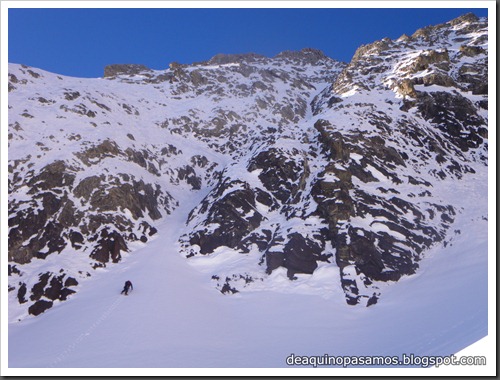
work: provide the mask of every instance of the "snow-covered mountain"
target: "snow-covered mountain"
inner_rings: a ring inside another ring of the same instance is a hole
[[[475,201],[483,211],[487,205],[488,109],[487,83],[488,45],[487,21],[469,14],[446,23],[424,28],[394,40],[385,39],[359,48],[349,64],[339,62],[314,49],[281,53],[271,59],[256,54],[218,55],[207,61],[184,66],[173,62],[167,70],[153,70],[141,65],[109,65],[101,79],[70,78],[18,64],[9,64],[9,321],[13,322],[38,314],[67,299],[99,272],[104,272],[134,255],[144,255],[144,248],[167,233],[178,254],[224,294],[275,290],[280,292],[318,294],[326,298],[342,298],[350,305],[374,305],[389,285],[416,273],[430,250],[448,245],[463,233],[456,221],[469,204],[456,189],[481,180],[474,188],[485,188]],[[181,229],[164,225],[175,210],[184,223]]]

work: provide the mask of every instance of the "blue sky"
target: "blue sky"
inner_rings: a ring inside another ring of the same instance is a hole
[[[268,56],[273,56],[284,50],[299,50],[308,46],[319,49],[332,58],[348,62],[358,46],[387,37],[394,39],[405,33],[411,34],[420,27],[443,23],[470,11],[479,16],[487,16],[487,9],[289,9],[81,9],[30,9],[10,8],[8,12],[8,62],[25,64],[63,75],[82,77],[99,77],[103,75],[104,66],[113,63],[140,63],[154,69],[166,69],[170,62],[190,63],[206,60],[218,53],[238,53],[253,52]]]

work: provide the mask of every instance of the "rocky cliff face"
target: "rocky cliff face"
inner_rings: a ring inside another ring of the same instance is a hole
[[[395,41],[385,39],[359,48],[351,61],[328,86],[310,102],[311,115],[303,118],[300,125],[279,138],[264,142],[251,151],[244,163],[238,163],[239,170],[227,169],[216,186],[188,220],[189,231],[181,240],[187,257],[219,253],[223,247],[230,247],[234,255],[255,256],[255,266],[214,275],[217,286],[222,292],[236,292],[266,278],[265,274],[283,267],[291,281],[299,274],[311,274],[326,263],[336,264],[340,272],[340,282],[348,304],[374,305],[380,296],[380,282],[398,281],[402,276],[414,274],[429,247],[446,241],[459,206],[442,194],[442,184],[457,181],[487,165],[487,87],[479,85],[487,82],[486,23],[470,14],[448,23],[420,30],[410,37],[404,36]],[[463,76],[464,72],[474,73],[473,77]]]
[[[349,64],[338,62],[313,49],[282,53],[271,59],[256,54],[218,55],[208,61],[189,65],[171,64],[168,70],[156,71],[141,65],[109,65],[102,79],[67,78],[20,65],[9,65],[9,293],[12,303],[22,304],[34,316],[71,295],[81,279],[91,276],[94,270],[117,262],[156,235],[159,223],[192,194],[203,192],[207,196],[187,215],[186,230],[179,232],[179,253],[201,265],[215,255],[224,258],[219,266],[210,266],[215,286],[224,293],[273,287],[273,278],[283,270],[291,283],[301,276],[313,276],[324,268],[336,268],[340,276],[330,279],[339,283],[348,304],[373,305],[381,295],[380,284],[415,273],[429,246],[447,241],[460,206],[447,196],[448,188],[467,180],[467,174],[487,167],[487,20],[467,15],[439,26],[428,27],[393,41],[386,39],[359,48]]]

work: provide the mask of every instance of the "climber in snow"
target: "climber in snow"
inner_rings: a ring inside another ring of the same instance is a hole
[[[131,282],[132,281],[127,280],[125,283],[124,287],[121,293],[122,294],[128,295],[128,291],[131,290],[133,290],[133,286]]]

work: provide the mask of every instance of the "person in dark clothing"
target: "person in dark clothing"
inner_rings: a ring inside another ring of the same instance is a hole
[[[124,287],[121,293],[122,294],[128,295],[128,291],[131,290],[133,290],[133,286],[131,282],[132,281],[127,280],[125,283]]]

